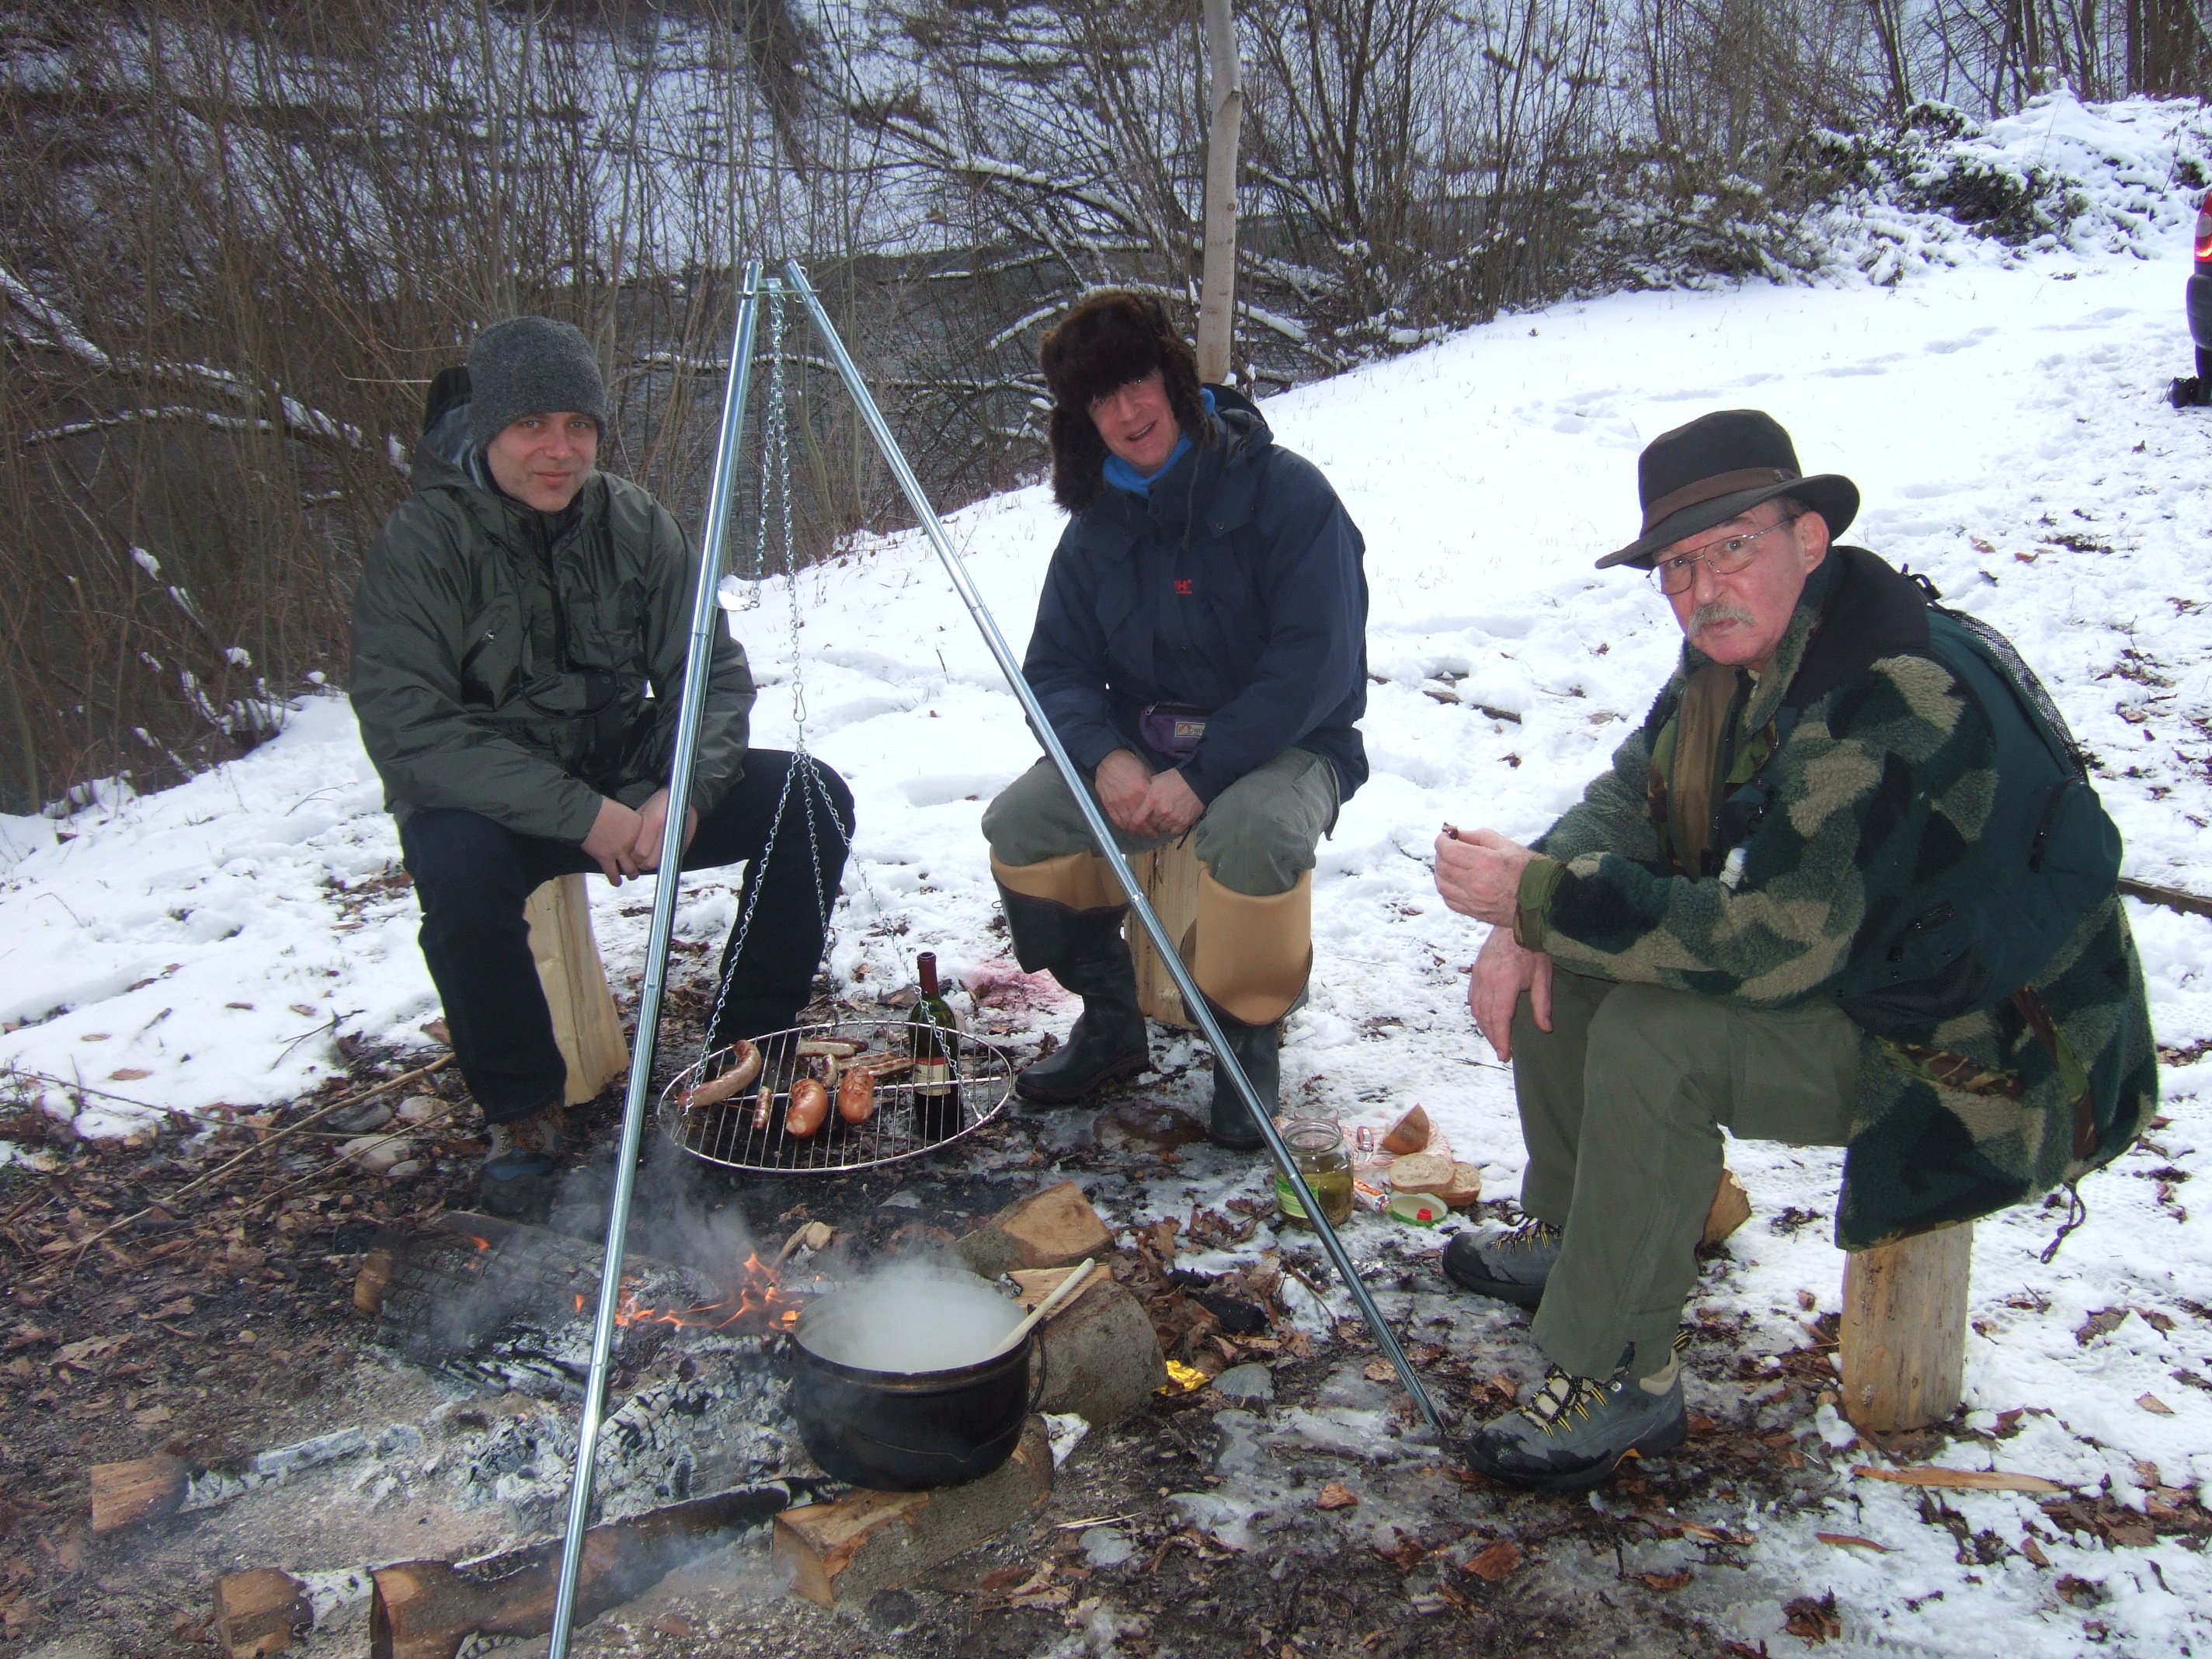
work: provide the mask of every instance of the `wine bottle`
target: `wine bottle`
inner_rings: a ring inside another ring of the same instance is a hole
[[[908,1018],[915,1096],[921,1100],[942,1101],[952,1096],[953,1059],[957,1051],[957,1023],[951,1009],[940,991],[934,953],[924,952],[918,955],[919,997]]]

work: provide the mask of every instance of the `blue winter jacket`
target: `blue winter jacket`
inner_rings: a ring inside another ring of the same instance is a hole
[[[1208,805],[1231,782],[1295,745],[1322,755],[1334,766],[1341,799],[1349,799],[1369,774],[1357,721],[1365,708],[1364,540],[1325,477],[1310,462],[1277,445],[1257,409],[1232,390],[1214,387],[1222,441],[1194,448],[1152,483],[1145,498],[1110,487],[1070,522],[1054,550],[1024,669],[1069,756],[1087,773],[1115,749],[1131,748],[1158,771],[1177,764],[1141,742],[1139,709],[1158,702],[1213,710],[1195,753],[1180,768],[1191,789]]]

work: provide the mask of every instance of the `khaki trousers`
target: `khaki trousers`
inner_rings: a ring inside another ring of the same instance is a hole
[[[1647,1376],[1665,1367],[1697,1272],[1694,1254],[1723,1165],[1722,1127],[1740,1138],[1832,1146],[1848,1140],[1860,1054],[1860,1031],[1841,1012],[1824,1001],[1778,1012],[1743,1009],[1723,1000],[1644,984],[1621,985],[1555,970],[1552,1033],[1538,1030],[1524,994],[1512,1023],[1513,1074],[1527,1152],[1522,1202],[1525,1212],[1565,1230],[1562,1253],[1548,1279],[1532,1334],[1552,1361],[1576,1376],[1609,1376],[1632,1346],[1632,1374]]]
[[[1195,923],[1180,943],[1182,957],[1216,1011],[1244,1025],[1268,1025],[1284,1018],[1303,994],[1310,970],[1311,875],[1318,842],[1334,823],[1339,802],[1334,768],[1322,757],[1295,747],[1238,779],[1213,799],[1190,833],[1200,869]],[[1049,761],[1042,761],[996,796],[982,817],[995,877],[1006,892],[1085,913],[1117,910],[1125,903],[1121,890],[1095,852],[1089,828],[1066,784]],[[1025,966],[1054,968],[1019,929],[1011,896],[1008,919],[1018,926],[1017,948]],[[1150,851],[1168,840],[1117,833],[1116,842],[1126,854]]]
[[[1315,866],[1317,842],[1334,824],[1339,805],[1335,769],[1324,757],[1295,747],[1237,780],[1210,803],[1192,831],[1195,853],[1216,880],[1233,892],[1260,897],[1286,893]],[[1055,766],[1042,759],[994,798],[982,817],[982,830],[1000,864],[1016,868],[1093,850],[1090,829]],[[1149,851],[1166,844],[1167,838],[1132,836],[1115,830],[1115,840],[1124,854]],[[1103,877],[1115,904],[1121,902],[1118,887]]]

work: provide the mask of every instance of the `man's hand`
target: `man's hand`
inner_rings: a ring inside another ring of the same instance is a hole
[[[1152,781],[1152,772],[1145,762],[1133,751],[1122,748],[1111,752],[1100,762],[1094,773],[1094,786],[1107,815],[1115,827],[1130,835],[1151,834],[1146,820]]]
[[[1482,830],[1466,834],[1448,830],[1437,838],[1434,878],[1438,891],[1451,909],[1496,925],[1510,927],[1516,918],[1518,890],[1522,872],[1536,855],[1534,852],[1491,830]]]
[[[1205,812],[1205,805],[1186,782],[1179,769],[1172,769],[1153,776],[1141,809],[1141,827],[1143,833],[1172,837],[1184,835]]]
[[[637,810],[638,827],[632,850],[639,871],[650,872],[659,869],[669,799],[669,791],[665,787],[654,793]],[[687,819],[684,846],[687,851],[698,827],[698,812],[687,806]]]
[[[1525,992],[1530,996],[1533,1017],[1539,1029],[1549,1032],[1553,1028],[1553,963],[1547,953],[1527,951],[1517,943],[1510,927],[1495,927],[1483,945],[1470,975],[1468,1000],[1477,1030],[1490,1042],[1500,1061],[1510,1061],[1510,1025],[1520,996]]]
[[[599,865],[611,884],[619,886],[623,878],[638,875],[647,866],[638,863],[636,850],[641,815],[611,798],[603,798],[594,824],[580,846]]]

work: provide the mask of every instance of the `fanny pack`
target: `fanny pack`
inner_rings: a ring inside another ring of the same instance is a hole
[[[1192,757],[1204,735],[1212,709],[1176,703],[1158,703],[1143,707],[1139,712],[1139,734],[1145,744],[1157,752],[1182,762]]]

